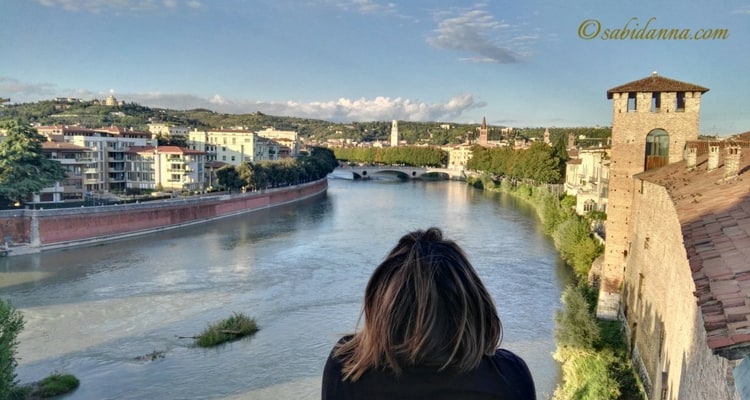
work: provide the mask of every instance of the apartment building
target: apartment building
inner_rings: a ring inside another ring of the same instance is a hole
[[[218,161],[237,166],[244,162],[274,161],[280,158],[281,145],[273,140],[261,137],[256,133],[248,130],[220,129],[204,131],[194,129],[188,133],[188,148],[207,153],[207,161]]]
[[[185,126],[174,125],[169,123],[161,122],[153,122],[148,124],[148,129],[151,134],[155,136],[168,137],[183,137],[187,138],[189,133],[189,128]]]
[[[205,187],[206,152],[173,146],[139,146],[132,147],[126,151],[127,169],[127,185],[128,189],[179,191],[202,191]]]
[[[571,149],[567,151],[571,159],[566,163],[565,186],[566,194],[577,197],[576,212],[581,215],[591,211],[599,211],[606,212],[609,190],[610,150],[607,146],[581,149]]]
[[[460,170],[464,170],[469,159],[471,159],[473,153],[472,150],[472,146],[468,144],[459,144],[461,145],[447,146],[441,148],[448,152],[449,156],[447,168],[452,169]]]
[[[280,144],[282,153],[281,158],[287,152],[282,147],[288,147],[290,156],[297,156],[299,153],[301,145],[298,133],[296,131],[278,130],[272,127],[256,132],[259,137],[270,139]]]
[[[45,136],[52,142],[66,142],[87,148],[90,152],[89,162],[84,169],[84,187],[87,192],[106,191],[123,191],[127,186],[125,151],[131,147],[138,146],[146,146],[152,144],[152,133],[116,127],[99,128],[95,129],[72,126],[57,126],[41,126],[36,128],[39,133]]]
[[[69,143],[63,142],[42,142],[43,155],[49,159],[55,160],[61,164],[67,175],[65,180],[56,183],[52,186],[44,189],[39,193],[33,195],[33,203],[46,202],[79,201],[84,199],[85,192],[84,183],[84,171],[90,162],[90,152],[87,148]]]

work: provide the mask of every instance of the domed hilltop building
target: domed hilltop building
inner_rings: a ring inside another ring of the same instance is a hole
[[[650,399],[750,399],[750,236],[750,143],[740,137],[724,140],[698,141],[700,101],[708,88],[654,75],[607,90],[607,98],[613,100],[612,138],[606,243],[603,267],[598,273],[601,288],[596,314],[603,319],[621,319],[626,329],[633,362]]]

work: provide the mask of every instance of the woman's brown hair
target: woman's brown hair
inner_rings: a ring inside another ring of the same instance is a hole
[[[432,227],[425,231],[420,230],[405,234],[373,273],[366,287],[363,309],[364,325],[350,340],[342,343],[335,349],[334,356],[342,361],[344,380],[356,381],[369,369],[389,370],[397,374],[410,367],[428,367],[459,372],[469,371],[478,367],[483,356],[494,354],[502,338],[502,325],[491,297],[464,253],[454,241],[444,239],[440,228]]]

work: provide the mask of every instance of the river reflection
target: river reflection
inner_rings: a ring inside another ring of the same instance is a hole
[[[40,379],[54,372],[73,373],[82,384],[69,398],[86,399],[200,398],[205,399],[319,399],[320,378],[325,358],[338,337],[356,327],[365,285],[371,272],[403,233],[435,224],[464,248],[497,302],[505,331],[503,346],[525,357],[535,378],[540,398],[552,392],[558,379],[558,369],[550,354],[553,350],[553,311],[558,308],[561,288],[569,278],[549,239],[544,236],[532,210],[510,197],[480,192],[458,182],[366,182],[332,179],[327,194],[300,203],[171,231],[101,245],[0,259],[0,294],[23,312],[27,324],[20,337],[18,376],[22,383]],[[209,324],[232,314],[239,311],[255,317],[261,329],[254,337],[209,350],[193,348],[191,340],[177,337],[196,335]],[[156,352],[164,357],[143,357]]]

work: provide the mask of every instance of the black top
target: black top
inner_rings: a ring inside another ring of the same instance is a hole
[[[519,357],[508,350],[498,349],[492,357],[484,357],[477,369],[467,373],[458,374],[426,368],[415,368],[404,371],[397,377],[389,371],[373,370],[367,371],[356,382],[342,381],[342,364],[332,356],[333,352],[329,356],[325,366],[322,384],[322,400],[419,399],[441,400],[454,399],[469,399],[536,400],[534,383],[526,363]]]

